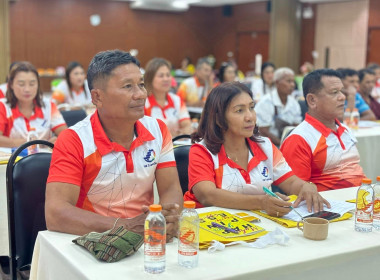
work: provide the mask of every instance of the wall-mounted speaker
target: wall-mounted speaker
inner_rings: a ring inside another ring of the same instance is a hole
[[[224,5],[222,8],[222,12],[223,16],[227,17],[231,17],[233,13],[233,9],[232,5]]]

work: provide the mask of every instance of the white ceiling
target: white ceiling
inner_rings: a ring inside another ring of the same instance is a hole
[[[176,1],[181,1],[189,3],[190,5],[199,6],[206,6],[211,7],[215,6],[230,5],[241,4],[245,3],[260,2],[267,1],[265,0],[178,0]],[[356,0],[300,0],[300,2],[309,3],[313,3],[332,2],[353,1],[358,1]],[[176,0],[113,0],[116,1],[120,1],[139,2],[137,1],[146,2],[167,2],[173,2]]]

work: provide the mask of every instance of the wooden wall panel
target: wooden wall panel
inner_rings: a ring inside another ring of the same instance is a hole
[[[303,6],[307,5],[308,6],[312,8],[313,12],[313,17],[310,19],[305,19],[303,18],[301,22],[301,45],[300,62],[301,66],[304,62],[309,62],[313,64],[314,64],[314,59],[312,56],[312,52],[315,48],[315,37],[316,21],[317,13],[316,4],[304,4]]]
[[[195,64],[198,58],[213,53],[218,62],[227,60],[227,51],[237,52],[237,33],[242,32],[264,31],[268,32],[270,16],[266,10],[267,6],[267,1],[233,6],[233,13],[231,17],[223,16],[222,7],[191,7],[188,12],[178,13],[131,10],[128,2],[100,0],[21,0],[10,3],[10,24],[11,60],[29,60],[38,67],[45,68],[54,68],[60,65],[65,66],[69,61],[77,60],[87,68],[91,58],[99,51],[118,48],[125,50],[133,48],[140,50],[138,57],[143,67],[152,57],[159,56],[164,57],[171,61],[175,67],[179,67],[181,61],[184,56],[190,56]],[[89,18],[93,14],[99,14],[102,20],[101,24],[95,27],[90,25]]]

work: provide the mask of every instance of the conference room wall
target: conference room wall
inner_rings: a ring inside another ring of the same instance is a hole
[[[371,0],[369,4],[369,10],[368,33],[368,39],[367,56],[366,61],[367,63],[372,62],[376,62],[376,63],[380,64],[380,54],[379,50],[380,44],[380,1]]]
[[[185,54],[195,58],[206,55],[211,52],[208,28],[211,20],[207,16],[209,8],[192,8],[188,13],[178,13],[156,12],[130,10],[128,2],[80,0],[34,0],[10,2],[10,28],[11,60],[29,60],[38,67],[54,67],[60,65],[66,65],[69,60],[77,60],[86,66],[95,53],[102,50],[119,48],[126,50],[133,48],[140,50],[138,57],[144,65],[151,58],[155,56],[161,56],[169,58],[175,65],[179,64]],[[102,20],[99,26],[90,25],[89,17],[93,14],[99,14]]]
[[[148,60],[155,56],[167,57],[177,68],[185,55],[192,57],[194,61],[199,57],[207,55],[211,53],[215,54],[218,62],[227,59],[226,51],[235,51],[237,32],[249,30],[269,30],[269,14],[265,11],[267,2],[260,2],[234,6],[232,17],[223,16],[221,7],[214,8],[204,7],[191,7],[188,12],[178,13],[131,10],[128,2],[81,0],[34,0],[32,1],[19,1],[11,2],[9,7],[10,27],[11,60],[29,60],[38,67],[44,68],[65,65],[71,60],[76,60],[80,62],[86,67],[94,54],[102,50],[118,48],[126,50],[133,48],[140,50],[138,57],[144,67]],[[90,26],[89,16],[93,14],[100,14],[102,21],[99,26]]]

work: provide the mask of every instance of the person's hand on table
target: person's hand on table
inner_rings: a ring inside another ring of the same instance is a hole
[[[179,216],[180,215],[179,210],[179,205],[175,203],[165,203],[167,204],[162,204],[162,214],[164,215],[166,222],[166,240],[167,242],[171,242],[173,238],[177,236],[178,232],[178,228]],[[147,206],[143,206],[143,211],[149,211],[149,207]]]
[[[300,191],[296,200],[293,205],[295,208],[299,205],[301,201],[305,200],[307,204],[308,211],[310,212],[315,211],[313,212],[318,212],[323,210],[323,205],[325,204],[328,208],[332,208],[328,201],[321,196],[318,192],[316,185],[310,182],[305,182],[302,186],[301,191]]]
[[[280,193],[275,193],[282,199],[279,199],[275,197],[267,195],[263,195],[263,198],[261,202],[262,207],[261,208],[269,215],[275,217],[281,217],[287,214],[292,210],[290,207],[293,204],[287,200],[289,200],[289,197]]]
[[[168,203],[162,205],[162,213],[165,217],[166,221],[166,236],[167,242],[171,242],[173,238],[177,236],[178,232],[178,228],[179,216],[180,215],[179,210],[179,205],[175,203]]]
[[[145,220],[148,214],[148,212],[145,212],[133,218],[129,218],[121,219],[120,220],[115,226],[119,226],[122,224],[128,230],[139,234],[144,235],[144,226]]]

